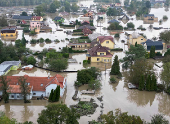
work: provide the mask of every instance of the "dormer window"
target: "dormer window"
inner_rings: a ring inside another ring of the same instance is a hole
[[[43,84],[39,85],[42,86],[43,86]]]
[[[107,45],[109,42],[110,41],[106,41]]]
[[[104,53],[100,53],[100,55],[104,55]]]

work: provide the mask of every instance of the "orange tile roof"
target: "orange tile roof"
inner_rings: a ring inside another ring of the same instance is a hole
[[[20,85],[9,85],[9,88],[7,92],[10,93],[21,93]],[[32,87],[33,86],[29,86],[29,93],[31,91]]]
[[[47,78],[49,77],[32,77],[27,75],[21,76],[7,76],[7,80],[9,80],[8,86],[9,85],[16,85],[18,83],[18,79],[21,77],[22,77],[26,78],[26,82],[31,84],[29,85],[32,86],[33,86],[33,91],[45,91],[46,87],[51,84],[55,84],[60,85],[61,89],[62,88],[64,87],[63,83],[64,81],[64,77],[58,74],[52,77]],[[40,85],[43,84],[43,86]],[[1,83],[0,86],[1,88]]]

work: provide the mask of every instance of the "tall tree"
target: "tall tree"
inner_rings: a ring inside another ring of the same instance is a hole
[[[54,93],[52,98],[52,102],[56,102],[57,95],[56,90],[55,88]]]
[[[146,82],[146,90],[149,91],[150,91],[151,82],[151,78],[150,73],[147,77]]]
[[[161,74],[161,80],[162,78],[164,85],[165,83],[166,89],[169,85],[170,87],[170,62],[166,62],[168,63],[164,63],[163,66],[163,70]]]
[[[151,46],[150,53],[150,58],[154,58],[155,56],[155,46]]]
[[[61,123],[70,124],[78,124],[78,123],[77,119],[81,117],[77,114],[76,113],[74,110],[69,109],[66,105],[62,104],[48,104],[50,105],[46,106],[46,109],[42,110],[40,114],[39,113],[39,118],[37,120],[38,124],[63,124]]]
[[[8,88],[8,82],[9,82],[6,77],[7,76],[0,76],[0,84],[2,84],[1,88],[0,89],[1,91],[2,89],[2,97],[5,103],[8,103],[9,101],[9,93],[7,92]]]
[[[54,92],[52,88],[49,98],[49,102],[52,102],[52,100],[54,93],[52,92]]]
[[[26,78],[22,77],[21,76],[18,80],[20,87],[21,91],[21,95],[22,94],[24,99],[24,103],[28,103],[29,101],[28,102],[27,97],[30,93],[30,89],[31,90],[29,85],[26,81]]]
[[[165,31],[160,33],[160,39],[164,41],[166,44],[170,43],[170,31],[169,30],[165,30]]]
[[[56,89],[56,101],[59,101],[60,97],[60,86],[58,85]]]
[[[145,83],[145,79],[144,75],[141,75],[139,82],[139,90],[144,90]]]
[[[142,45],[138,44],[137,45],[137,46],[130,45],[130,47],[128,51],[126,53],[125,57],[121,60],[119,61],[123,62],[123,68],[127,68],[126,69],[132,65],[134,61],[138,59],[145,58],[146,51]]]
[[[114,60],[111,70],[110,74],[112,75],[116,75],[120,74],[120,68],[118,58],[117,54],[114,59]]]

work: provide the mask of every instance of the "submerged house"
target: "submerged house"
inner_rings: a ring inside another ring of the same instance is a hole
[[[110,49],[108,47],[104,47],[99,44],[99,45],[94,46],[94,47],[89,49],[87,54],[86,55],[86,60],[90,60],[92,62],[102,62],[107,63],[112,62],[112,56],[114,56],[110,53]]]
[[[108,47],[110,49],[114,49],[115,44],[114,41],[113,37],[111,36],[100,36],[98,37],[97,38],[97,43],[101,44],[101,46],[106,47]]]
[[[5,75],[10,71],[13,70],[17,70],[21,65],[21,61],[4,61],[4,62],[0,64],[0,76]]]
[[[77,28],[79,29],[83,29],[87,28],[91,30],[95,30],[96,28],[93,26],[88,25],[84,25]]]
[[[14,20],[27,20],[27,21],[31,20],[32,16],[25,16],[15,15],[11,18]]]
[[[136,41],[138,43],[136,44],[141,44],[141,43],[146,41],[146,39],[141,35],[136,32],[131,33],[133,34],[128,34],[127,39],[128,44],[131,45],[135,45]]]
[[[2,37],[15,36],[17,35],[17,27],[15,26],[11,26],[1,29],[1,35]]]
[[[123,17],[122,17],[117,20],[120,20],[125,24],[131,19],[125,14],[124,13]]]
[[[158,20],[158,18],[153,15],[155,14],[147,14],[145,15],[144,16],[144,21],[152,21],[157,22]]]
[[[60,88],[60,97],[62,97],[65,91],[67,83],[66,78],[58,74],[52,77],[32,77],[27,75],[21,76],[7,76],[7,80],[9,80],[9,86],[8,90],[9,94],[9,99],[23,99],[23,95],[22,97],[21,92],[18,80],[20,77],[24,77],[26,80],[27,85],[29,85],[30,95],[27,96],[28,99],[31,99],[33,97],[41,97],[39,96],[49,97],[50,94],[52,89],[56,89],[56,88],[59,84]],[[2,95],[2,91],[0,91],[0,95]]]
[[[163,53],[163,49],[165,45],[166,44],[161,41],[153,41],[149,39],[145,42],[140,43],[144,46],[147,51],[150,51],[151,47],[154,46],[155,46],[155,52],[158,52]]]
[[[90,29],[86,28],[85,27],[82,31],[85,36],[89,36],[88,35],[93,33]]]
[[[64,18],[60,17],[61,16],[56,16],[53,20],[58,23],[60,22],[64,22]]]
[[[109,24],[114,23],[121,23],[115,19],[113,19],[108,22]]]

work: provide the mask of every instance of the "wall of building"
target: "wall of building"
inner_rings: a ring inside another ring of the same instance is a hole
[[[98,56],[100,57],[91,57],[91,62],[102,62],[107,63],[112,62],[112,57],[102,57]],[[96,60],[99,58],[99,61]],[[88,58],[89,57],[85,58],[88,59]]]
[[[17,94],[13,93],[11,94],[9,94],[9,99],[23,99],[23,96],[21,94]],[[32,98],[32,94],[28,95],[27,96],[27,100],[33,99]]]
[[[14,32],[16,33],[1,33],[1,36],[5,37],[10,36],[16,36],[17,35],[17,31]]]
[[[146,39],[142,36],[137,37],[139,38],[133,39],[131,35],[130,34],[128,42],[132,45],[135,45],[136,41],[138,43],[136,44],[141,44],[141,43],[146,41]]]
[[[43,96],[47,95],[45,93],[45,91],[32,91],[32,96],[35,97],[33,96],[38,97],[40,97],[43,93]]]
[[[110,49],[114,49],[114,43],[110,40],[105,40],[102,44],[101,42],[101,46],[108,47]],[[109,43],[106,42],[109,41]]]

